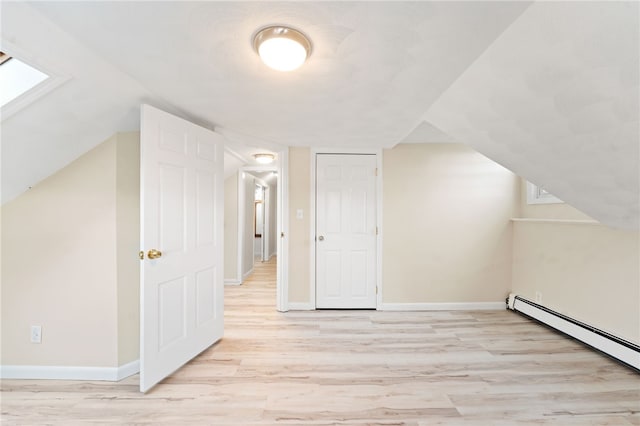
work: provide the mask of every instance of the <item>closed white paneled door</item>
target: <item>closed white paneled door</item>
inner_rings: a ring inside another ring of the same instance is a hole
[[[143,105],[141,123],[141,252],[143,256],[141,272],[141,359],[140,390],[145,392],[222,337],[223,333],[223,179],[223,139],[220,135],[147,105]]]
[[[368,155],[316,154],[316,308],[376,308],[376,155]]]

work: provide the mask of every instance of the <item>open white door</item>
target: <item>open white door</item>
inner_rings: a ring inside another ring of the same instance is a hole
[[[141,270],[140,391],[145,392],[222,337],[223,333],[223,162],[223,137],[211,131],[147,105],[143,105],[141,121],[141,251],[144,257]]]

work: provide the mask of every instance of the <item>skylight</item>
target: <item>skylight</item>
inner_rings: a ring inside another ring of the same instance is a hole
[[[0,51],[0,107],[4,106],[47,79],[48,75],[38,70],[15,58],[9,56]]]

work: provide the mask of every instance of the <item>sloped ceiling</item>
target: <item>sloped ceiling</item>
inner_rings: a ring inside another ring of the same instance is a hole
[[[534,4],[485,51],[428,110],[423,118],[458,140],[463,141],[496,161],[513,170],[601,222],[615,227],[637,229],[640,215],[640,129],[639,96],[640,38],[638,22],[638,2],[551,2]]]
[[[400,142],[463,142],[530,179],[606,223],[621,227],[637,227],[638,146],[628,143],[633,138],[631,114],[639,108],[627,91],[637,89],[637,4],[622,3],[629,14],[620,14],[612,3],[533,4],[527,2],[196,2],[2,2],[2,40],[71,77],[66,84],[29,107],[2,122],[2,199],[9,200],[116,132],[138,128],[139,103],[146,102],[223,133],[236,155],[229,159],[238,164],[258,150],[276,151],[286,146],[390,147]],[[314,42],[311,59],[296,73],[281,73],[264,68],[251,48],[251,36],[259,27],[280,22],[303,30]],[[576,146],[586,127],[546,125],[592,107],[594,92],[616,104],[601,118],[597,107],[587,120],[596,130],[586,134],[614,137],[615,143],[594,136],[590,145],[583,144],[576,162]],[[569,80],[574,82],[565,101],[545,110],[547,103]],[[597,90],[583,91],[592,79]],[[617,123],[629,127],[614,134]],[[528,126],[513,126],[516,117]],[[584,178],[585,173],[606,178]],[[593,19],[598,12],[605,24]],[[566,59],[565,52],[581,60]],[[574,19],[583,14],[590,19]]]

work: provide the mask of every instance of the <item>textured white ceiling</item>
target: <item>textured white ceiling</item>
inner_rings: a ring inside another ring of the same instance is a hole
[[[8,200],[82,154],[115,132],[138,129],[139,103],[146,102],[223,133],[235,154],[225,157],[233,169],[260,151],[276,152],[286,146],[390,147],[400,142],[463,142],[547,188],[604,223],[630,228],[637,224],[637,146],[629,143],[634,136],[630,116],[637,108],[637,67],[637,3],[595,3],[465,2],[52,2],[2,3],[2,40],[72,78],[63,86],[2,123],[2,199]],[[308,63],[295,73],[278,73],[263,66],[251,48],[251,36],[258,28],[271,23],[285,23],[303,30],[313,41],[313,53]],[[610,102],[607,110],[593,98]]]
[[[467,67],[526,7],[527,3],[351,2],[106,2],[84,2],[69,4],[43,2],[35,4],[38,9],[91,49],[143,84],[147,89],[203,120],[283,145],[394,146],[419,119],[426,109]],[[304,31],[312,40],[313,52],[307,64],[296,73],[282,73],[266,68],[252,49],[251,36],[260,28],[271,23],[286,23]]]
[[[421,143],[455,143],[456,141],[449,135],[445,133],[427,121],[423,121],[418,125],[409,134],[400,141],[400,143],[418,144]]]
[[[2,201],[11,199],[116,132],[138,128],[139,103],[146,102],[222,132],[245,163],[258,151],[276,152],[288,145],[331,146],[393,146],[418,123],[427,106],[526,8],[527,4],[444,3],[288,2],[54,2],[2,3],[2,37],[40,61],[72,78],[64,86],[2,123]],[[250,37],[259,28],[270,23],[285,23],[303,29],[313,40],[313,53],[307,64],[296,73],[284,74],[266,68],[252,50]],[[243,162],[238,156],[226,155],[228,173]]]

